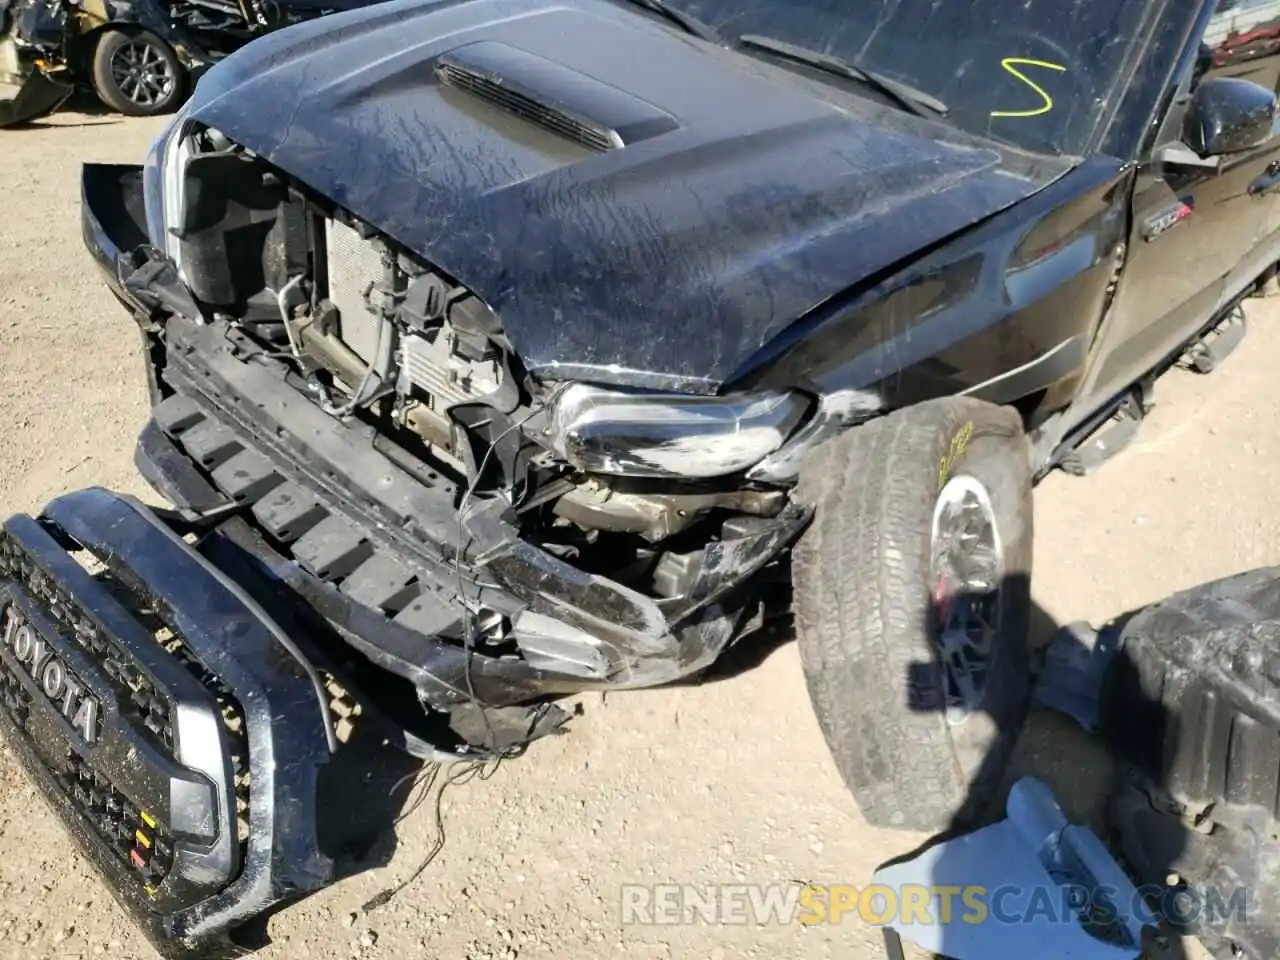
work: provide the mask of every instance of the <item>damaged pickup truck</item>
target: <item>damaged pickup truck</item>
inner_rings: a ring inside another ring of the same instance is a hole
[[[81,86],[89,87],[107,108],[129,116],[148,116],[169,113],[179,106],[198,77],[214,63],[260,34],[300,21],[369,4],[379,0],[0,0],[0,83],[20,85],[13,100],[0,100],[0,128],[31,122],[54,112]]]
[[[696,675],[762,622],[794,607],[799,649],[817,715],[840,772],[873,825],[943,828],[993,794],[1027,708],[1033,481],[1055,467],[1088,474],[1136,431],[1159,373],[1180,362],[1210,371],[1240,339],[1239,301],[1269,281],[1280,253],[1280,152],[1273,90],[1218,72],[1202,39],[1213,5],[1137,0],[1023,0],[977,4],[890,0],[852,6],[776,0],[395,1],[265,36],[211,70],[140,166],[86,165],[83,176],[83,235],[115,295],[140,324],[153,410],[135,461],[173,510],[156,512],[98,489],[70,495],[7,525],[1,562],[8,699],[0,724],[158,942],[193,947],[332,875],[311,821],[320,771],[346,748],[331,689],[361,690],[420,756],[497,756],[555,725],[547,700],[577,691],[645,687]]]

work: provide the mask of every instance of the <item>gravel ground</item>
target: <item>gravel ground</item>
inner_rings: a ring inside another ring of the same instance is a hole
[[[606,953],[631,959],[880,957],[878,932],[851,921],[824,927],[621,927],[619,887],[627,883],[794,880],[864,883],[875,865],[921,839],[880,833],[863,824],[834,771],[809,708],[794,644],[786,644],[737,677],[698,687],[585,698],[569,735],[540,744],[491,778],[451,789],[443,805],[448,839],[438,859],[387,907],[353,918],[360,904],[408,874],[431,846],[436,828],[426,808],[405,821],[391,863],[345,882],[273,918],[263,960],[291,957],[593,958]],[[1212,378],[1173,373],[1157,392],[1158,408],[1138,445],[1093,479],[1052,476],[1038,491],[1035,593],[1044,610],[1057,620],[1101,619],[1207,579],[1280,560],[1280,495],[1273,481],[1280,458],[1280,396],[1274,373],[1280,347],[1271,304],[1256,305],[1248,345]],[[57,493],[98,483],[151,497],[133,473],[130,451],[147,412],[135,329],[102,286],[79,238],[77,165],[83,160],[137,162],[160,123],[66,112],[40,127],[0,133],[0,190],[8,202],[0,220],[0,408],[10,425],[0,448],[0,514],[33,509]],[[0,957],[152,956],[5,756],[0,759]],[[1088,813],[1094,800],[1087,785],[1101,760],[1061,722],[1038,716],[1023,741],[1019,765],[1051,779],[1072,810]]]

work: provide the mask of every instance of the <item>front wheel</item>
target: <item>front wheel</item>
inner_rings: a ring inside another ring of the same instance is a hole
[[[96,94],[107,107],[127,116],[154,116],[172,112],[182,101],[187,79],[186,73],[172,48],[164,41],[151,32],[111,29],[102,34],[94,50],[91,75]]]
[[[965,398],[948,398],[908,408],[856,428],[813,451],[802,472],[799,495],[815,508],[814,521],[794,550],[795,605],[801,661],[819,723],[840,772],[870,825],[932,832],[958,827],[985,808],[999,786],[1025,717],[1030,691],[1028,632],[1033,529],[1030,460],[1020,418],[1015,411]]]

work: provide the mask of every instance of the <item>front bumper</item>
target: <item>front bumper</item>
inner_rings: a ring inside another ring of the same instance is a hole
[[[321,851],[317,831],[317,791],[333,738],[324,692],[312,665],[281,639],[280,631],[151,511],[132,501],[93,488],[54,500],[39,519],[12,516],[0,531],[0,728],[29,775],[124,906],[128,908],[164,955],[234,955],[231,931],[274,904],[326,885],[333,877],[333,861]]]
[[[803,509],[790,508],[777,518],[735,525],[703,550],[689,588],[679,597],[658,600],[573,566],[521,538],[498,504],[488,503],[459,514],[460,491],[444,477],[409,472],[381,450],[370,428],[330,418],[288,381],[282,364],[262,358],[249,341],[223,323],[197,324],[164,307],[180,300],[183,292],[165,261],[140,259],[135,249],[145,241],[139,168],[86,166],[83,184],[84,239],[116,295],[143,325],[154,411],[138,445],[136,463],[150,483],[189,517],[207,517],[234,510],[251,519],[260,536],[255,548],[266,571],[292,588],[374,663],[413,680],[423,701],[445,710],[477,699],[491,707],[525,703],[547,694],[663,684],[706,667],[738,635],[753,611],[753,577],[784,554],[809,520]],[[517,657],[463,648],[463,612],[467,608],[508,622],[522,653]]]

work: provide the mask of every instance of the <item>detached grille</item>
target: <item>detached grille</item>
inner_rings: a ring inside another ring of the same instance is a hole
[[[282,901],[318,889],[332,879],[332,864],[319,844],[320,770],[331,758],[323,712],[330,699],[310,664],[278,639],[275,626],[241,596],[194,547],[145,506],[95,487],[58,497],[37,518],[16,514],[0,525],[0,735],[77,846],[165,956],[226,955],[233,930]],[[278,813],[249,822],[250,776],[255,808]]]
[[[138,807],[121,794],[101,772],[92,769],[77,755],[71,752],[62,768],[52,770],[53,775],[86,823],[90,825],[109,849],[135,874],[145,887],[154,888],[169,874],[173,860],[173,844],[170,834],[159,825],[152,815]]]
[[[11,579],[24,586],[33,598],[42,604],[55,620],[67,628],[67,633],[100,664],[104,673],[111,681],[122,714],[148,733],[172,756],[174,740],[168,699],[154,685],[129,654],[105,634],[64,588],[46,576],[8,538],[0,537],[0,577]]]
[[[468,69],[456,63],[441,62],[436,65],[436,73],[441,82],[491,103],[519,117],[590,149],[603,152],[623,146],[616,135],[603,128],[584,121],[554,106],[541,102],[498,81]]]
[[[149,892],[167,877],[173,861],[173,838],[155,817],[129,800],[104,773],[89,766],[81,755],[69,747],[56,748],[33,739],[29,725],[34,700],[5,660],[0,659],[0,704],[20,735],[26,738],[54,782],[87,826]],[[135,666],[127,655],[98,629],[61,588],[42,574],[8,539],[0,535],[0,576],[22,583],[32,597],[73,633],[83,649],[92,654],[112,681],[119,699],[120,708],[171,754],[174,742],[168,702]]]
[[[0,536],[0,577],[18,582],[93,657],[112,684],[122,718],[147,734],[170,758],[174,757],[175,739],[169,698],[155,686],[133,658],[98,627],[66,589],[45,575],[10,539]],[[238,840],[243,843],[249,832],[250,775],[248,768],[248,742],[242,706],[227,686],[192,655],[183,638],[133,589],[104,569],[94,577],[150,632],[156,643],[175,659],[215,697],[227,732],[233,769]],[[31,700],[14,675],[0,662],[0,696],[17,726],[23,727]],[[146,867],[135,861],[130,864],[146,877],[156,871],[149,864],[155,852],[147,850]]]
[[[0,703],[17,728],[24,728],[29,715],[31,703],[31,697],[19,681],[17,676],[4,661],[0,659]]]

